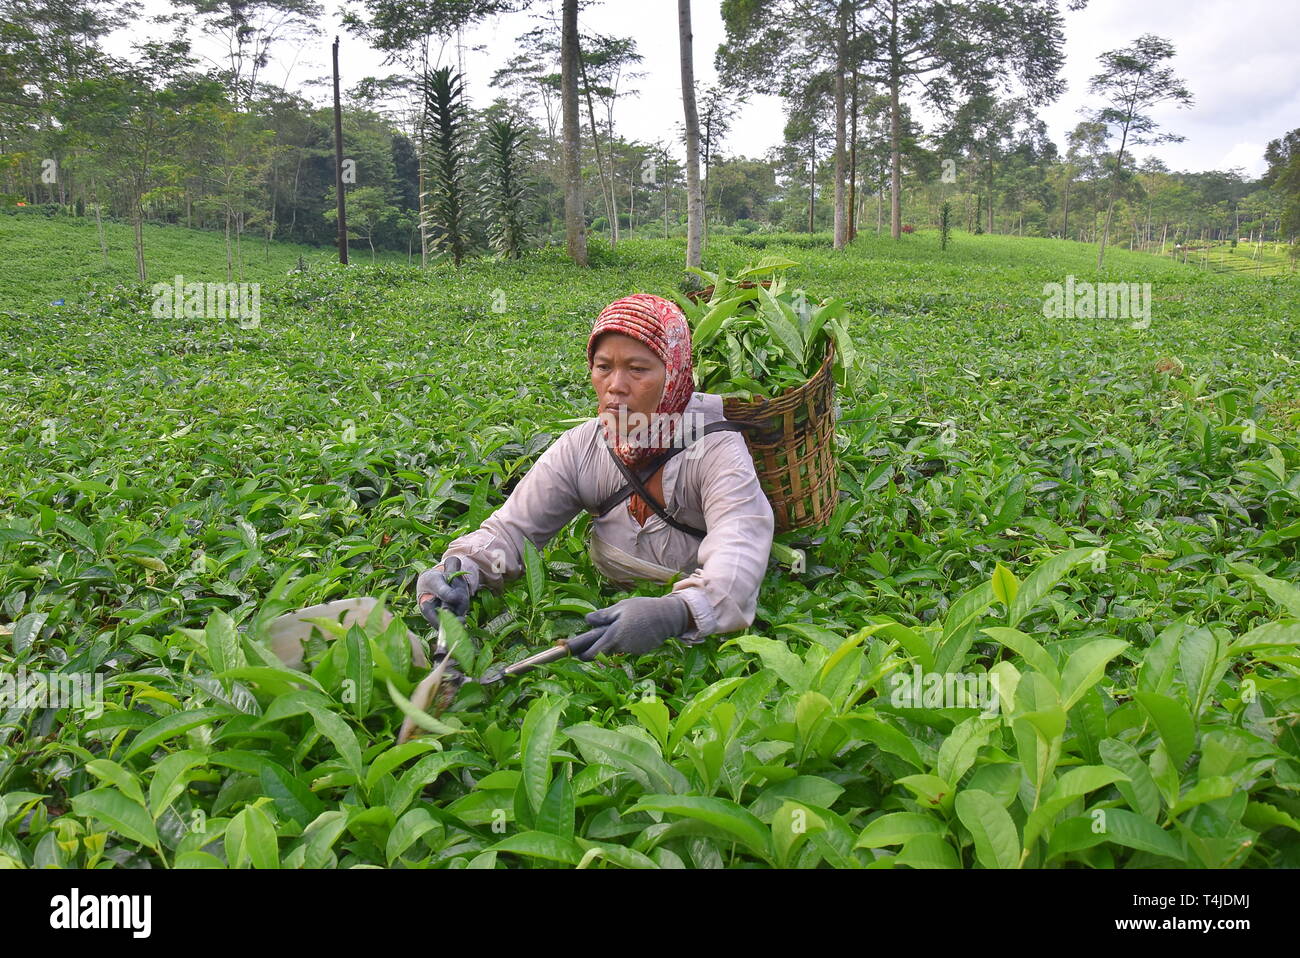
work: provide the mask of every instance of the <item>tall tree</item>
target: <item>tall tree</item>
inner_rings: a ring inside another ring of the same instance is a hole
[[[68,123],[55,123],[55,117],[65,111],[68,88],[79,81],[100,76],[105,57],[99,43],[114,30],[124,27],[139,11],[139,2],[119,0],[0,0],[0,154],[8,154],[10,175],[25,160],[54,163],[54,178],[45,177],[41,184],[46,202],[69,202],[71,195],[84,192],[74,180],[71,165],[66,162],[75,132]],[[32,156],[20,158],[14,141],[22,141]],[[27,197],[36,202],[38,195],[34,187]]]
[[[1063,212],[1062,237],[1069,239],[1069,220],[1071,189],[1076,181],[1093,184],[1102,173],[1102,166],[1109,135],[1105,124],[1083,121],[1067,134],[1067,147],[1064,164],[1063,187]],[[1092,218],[1094,223],[1096,218],[1094,209]]]
[[[361,9],[345,9],[341,17],[346,28],[386,55],[385,63],[400,62],[423,82],[433,75],[430,69],[430,48],[435,37],[441,43],[434,62],[439,61],[448,42],[466,28],[484,19],[525,8],[531,0],[357,0]],[[420,90],[421,111],[417,122],[416,141],[421,173],[427,168],[430,130],[428,113],[423,109],[430,101],[430,90],[426,87]],[[428,241],[428,190],[422,176],[419,186],[422,264],[427,263]]]
[[[187,22],[196,17],[201,24],[203,32],[225,43],[227,64],[223,72],[227,81],[232,104],[237,108],[246,108],[256,89],[259,73],[269,64],[271,47],[278,39],[306,40],[320,35],[322,31],[317,24],[324,12],[318,0],[173,0],[176,11],[168,19],[173,22]]]
[[[515,118],[509,115],[489,121],[478,151],[480,156],[479,199],[488,228],[491,244],[501,258],[519,258],[527,238],[528,209],[533,191],[527,169],[532,159],[531,138],[527,128]]]
[[[679,43],[682,93],[686,139],[687,198],[688,221],[686,267],[699,267],[702,262],[703,240],[703,200],[699,167],[700,127],[696,101],[693,56],[693,40],[690,0],[678,0]]]
[[[563,148],[565,175],[565,209],[566,243],[568,254],[577,265],[588,266],[580,154],[578,87],[580,56],[578,37],[578,0],[563,0],[561,56],[563,131]]]
[[[584,43],[580,37],[583,90],[588,107],[593,144],[595,149],[602,187],[606,194],[606,208],[610,222],[611,245],[616,245],[619,238],[619,224],[614,156],[615,150],[614,105],[619,96],[633,91],[618,92],[620,79],[633,79],[641,77],[643,73],[626,71],[627,66],[642,62],[643,58],[636,52],[634,39],[597,35]],[[593,93],[599,96],[606,106],[608,138],[607,147],[608,165],[602,161],[593,101]]]
[[[1011,151],[1023,142],[1022,138],[1034,125],[1036,116],[1025,100],[1020,98],[1000,99],[991,91],[983,90],[970,97],[955,111],[941,140],[942,145],[952,154],[966,149],[981,172],[984,193],[987,197],[987,232],[994,233],[994,212],[995,166]]]
[[[438,242],[451,257],[454,265],[459,266],[467,253],[470,243],[468,223],[469,192],[465,177],[466,156],[465,143],[466,109],[463,101],[462,78],[448,65],[432,72],[425,85],[429,96],[428,111],[431,126],[430,133],[429,167],[425,178],[431,194],[429,208],[433,223],[442,231]]]
[[[903,97],[917,86],[924,101],[942,113],[950,112],[962,95],[1019,82],[1024,96],[1034,105],[1057,98],[1065,86],[1058,76],[1063,60],[1063,33],[1057,0],[1008,0],[996,4],[978,0],[726,0],[722,10],[728,39],[718,51],[718,68],[748,85],[778,82],[802,62],[829,63],[836,78],[851,69],[887,90],[890,97],[891,185],[891,236],[901,236]],[[837,154],[842,150],[843,96],[836,93]],[[1087,0],[1070,0],[1070,9],[1080,9]],[[790,54],[792,48],[807,51],[803,56]],[[845,164],[837,160],[842,175]]]
[[[807,198],[800,224],[810,233],[815,230],[819,144],[824,145],[825,138],[819,134],[830,116],[833,106],[831,98],[833,80],[828,72],[813,75],[806,85],[785,101],[787,121],[783,130],[784,147],[780,152],[791,183],[807,184]]]
[[[622,81],[645,75],[626,69],[644,59],[636,52],[634,39],[596,34],[584,37],[580,32],[577,39],[579,74],[578,96],[585,105],[603,203],[609,225],[611,245],[616,245],[619,238],[616,161],[615,106],[618,99],[631,91],[618,89]],[[538,26],[515,40],[522,52],[508,61],[507,66],[493,75],[492,84],[506,89],[519,88],[531,103],[540,93],[553,141],[555,137],[555,104],[563,100],[562,73],[553,71],[550,66],[560,58],[562,42],[559,30]],[[598,98],[605,106],[606,132],[603,145],[595,107]],[[557,149],[548,152],[552,155],[560,154],[558,142]]]
[[[697,104],[700,124],[700,143],[703,166],[702,187],[703,229],[707,238],[711,170],[716,153],[731,130],[732,116],[736,106],[746,98],[742,95],[738,97],[725,87],[717,84],[710,84],[703,92]]]
[[[1270,141],[1265,150],[1265,160],[1269,165],[1262,181],[1280,195],[1281,214],[1279,218],[1279,226],[1282,236],[1293,238],[1300,233],[1300,127],[1280,138]]]
[[[222,98],[216,84],[193,74],[188,43],[176,37],[167,42],[147,42],[134,47],[140,59],[135,63],[105,59],[97,64],[94,74],[69,85],[62,103],[61,122],[82,125],[86,134],[96,136],[101,146],[97,166],[109,182],[116,184],[133,228],[137,279],[148,282],[143,233],[146,205],[166,203],[177,195],[184,178],[183,167],[176,160],[178,144],[193,123],[192,110]]]
[[[1099,59],[1104,69],[1090,80],[1090,92],[1103,98],[1106,105],[1092,112],[1090,119],[1108,126],[1119,126],[1120,144],[1113,165],[1105,220],[1098,252],[1098,269],[1103,268],[1105,251],[1112,224],[1115,198],[1120,186],[1126,149],[1131,141],[1134,145],[1182,141],[1183,137],[1170,133],[1154,133],[1158,126],[1147,111],[1159,103],[1173,101],[1180,106],[1189,106],[1194,98],[1170,66],[1161,64],[1175,55],[1174,47],[1169,41],[1151,34],[1143,34],[1131,46],[1103,53]]]

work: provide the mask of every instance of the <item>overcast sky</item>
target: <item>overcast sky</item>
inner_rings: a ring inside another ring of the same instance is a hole
[[[1265,143],[1300,125],[1300,58],[1294,47],[1300,32],[1300,2],[1280,0],[1092,0],[1084,11],[1065,11],[1067,93],[1040,113],[1061,148],[1067,131],[1082,119],[1079,109],[1089,104],[1088,79],[1097,72],[1097,54],[1126,45],[1145,32],[1170,39],[1178,52],[1172,65],[1196,97],[1192,108],[1157,107],[1153,114],[1162,129],[1186,136],[1185,142],[1137,149],[1138,158],[1154,153],[1174,170],[1242,169],[1250,177],[1263,173]],[[676,0],[606,0],[582,12],[583,31],[635,37],[645,76],[632,82],[640,96],[622,102],[615,116],[621,136],[646,142],[674,137],[674,124],[681,120]],[[342,82],[348,87],[366,75],[382,76],[395,71],[382,65],[383,56],[339,29],[339,11],[350,0],[322,0],[327,14],[319,24],[327,34],[308,44],[283,43],[275,47],[265,80],[299,89],[320,101],[322,89],[303,90],[303,82],[327,75],[333,32],[342,32]],[[512,55],[515,38],[540,22],[527,13],[504,16],[467,32],[462,43],[467,92],[475,106],[484,106],[501,92],[488,87],[488,79]],[[759,158],[781,141],[784,117],[778,97],[761,96],[740,107],[723,152]],[[697,87],[716,81],[712,54],[724,37],[718,0],[694,0],[693,9]],[[109,48],[123,56],[142,31],[139,26],[115,37]],[[168,0],[144,0],[151,14],[170,7]],[[456,62],[455,43],[447,47],[443,62]],[[195,48],[216,56],[217,46],[200,44]],[[558,0],[539,0],[534,7],[558,6]]]

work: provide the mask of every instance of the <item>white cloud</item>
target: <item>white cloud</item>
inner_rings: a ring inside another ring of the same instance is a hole
[[[1266,166],[1263,159],[1264,145],[1256,142],[1239,142],[1226,152],[1216,166],[1217,169],[1226,170],[1236,167],[1243,167],[1248,176],[1259,177],[1264,173]]]

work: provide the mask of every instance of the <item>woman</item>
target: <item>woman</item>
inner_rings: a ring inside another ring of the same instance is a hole
[[[521,480],[504,505],[474,532],[450,542],[439,565],[419,576],[416,591],[421,610],[435,624],[440,605],[463,619],[472,596],[485,583],[499,593],[505,581],[521,575],[524,539],[540,549],[583,509],[593,514],[591,553],[596,568],[612,582],[629,586],[634,578],[661,581],[684,574],[663,597],[631,597],[585,616],[592,629],[569,641],[570,653],[588,661],[603,653],[644,654],[673,636],[692,645],[712,634],[738,631],[751,625],[772,542],[775,521],[742,436],[737,431],[699,429],[724,420],[721,396],[694,392],[689,325],[677,305],[656,295],[638,294],[613,302],[597,317],[586,348],[592,385],[598,401],[598,417],[561,435]],[[642,480],[651,501],[637,492],[619,499],[632,473],[655,470]]]

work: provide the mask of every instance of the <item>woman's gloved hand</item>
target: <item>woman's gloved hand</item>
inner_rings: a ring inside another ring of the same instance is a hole
[[[622,600],[609,607],[587,614],[585,621],[594,628],[569,640],[568,645],[571,655],[589,662],[600,654],[626,653],[639,656],[661,645],[667,638],[679,636],[688,629],[690,622],[689,608],[684,599],[673,595],[659,597],[635,597]]]
[[[461,572],[461,559],[457,556],[451,556],[441,563],[442,569],[436,568],[426,571],[418,578],[416,587],[417,601],[422,613],[431,624],[438,625],[438,609],[445,607],[462,622],[467,615],[471,594],[468,576]]]

